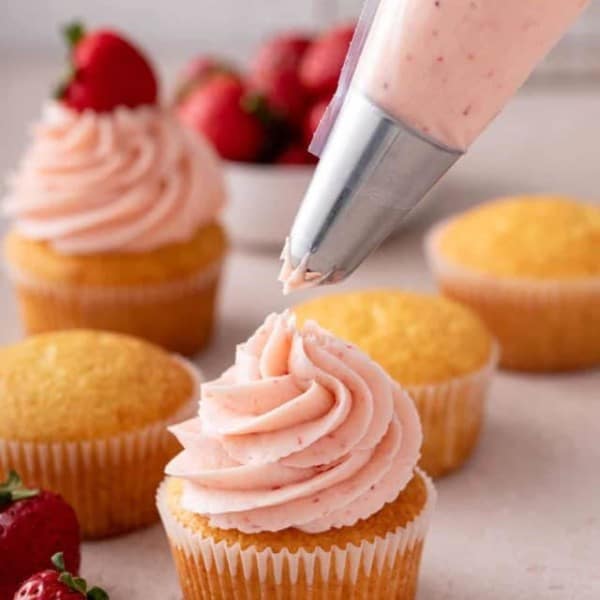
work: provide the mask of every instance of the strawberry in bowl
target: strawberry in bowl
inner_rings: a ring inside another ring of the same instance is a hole
[[[288,232],[301,201],[311,180],[318,159],[307,150],[334,92],[353,33],[353,25],[333,28],[316,37],[300,32],[286,32],[266,40],[257,50],[247,74],[231,67],[227,61],[211,56],[196,56],[183,71],[175,99],[177,113],[185,124],[209,140],[224,161],[230,199],[224,217],[232,241],[252,246],[280,246]]]
[[[176,104],[182,104],[189,94],[218,75],[228,75],[233,78],[237,78],[237,72],[232,66],[212,56],[198,56],[188,63],[185,68],[179,76],[176,86],[175,99]]]
[[[235,161],[252,162],[258,159],[265,145],[267,134],[259,117],[245,106],[246,89],[243,83],[237,79],[226,74],[222,74],[212,78],[189,93],[187,97],[179,106],[178,113],[183,122],[209,139],[221,157],[225,159]]]
[[[299,66],[299,77],[304,87],[313,98],[323,98],[330,97],[335,92],[339,78],[354,32],[355,26],[352,24],[335,27],[325,32],[315,40],[306,52]]]
[[[308,94],[300,79],[300,65],[305,54],[311,44],[310,37],[298,34],[286,34],[266,41],[260,48],[251,66],[249,77],[252,87],[257,93],[262,94],[271,110],[281,118],[289,120],[291,124],[301,123],[309,101]]]

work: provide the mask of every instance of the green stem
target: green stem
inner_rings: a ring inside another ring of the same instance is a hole
[[[20,477],[16,472],[11,470],[8,475],[7,480],[0,485],[0,507],[4,507],[16,501],[27,499],[37,496],[39,494],[39,490],[35,489],[28,489],[24,486]]]
[[[63,35],[66,40],[68,45],[71,49],[75,47],[79,41],[83,38],[86,32],[83,23],[79,21],[75,21],[70,23],[63,27],[62,31]]]
[[[66,571],[63,552],[58,552],[52,556],[51,561],[54,566],[59,573],[59,581],[71,590],[77,592],[83,596],[88,600],[109,600],[109,596],[103,589],[96,587],[88,588],[86,580],[80,577],[73,576],[70,572]]]

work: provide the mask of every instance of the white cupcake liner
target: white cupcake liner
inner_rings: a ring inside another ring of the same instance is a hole
[[[66,301],[76,300],[83,303],[113,304],[149,303],[159,302],[205,290],[215,283],[219,277],[223,264],[223,260],[218,260],[204,267],[198,271],[186,277],[155,284],[141,284],[126,286],[100,286],[45,282],[6,262],[6,270],[9,277],[15,285],[31,290],[38,294],[42,294]]]
[[[308,586],[314,582],[318,571],[324,581],[333,578],[341,582],[348,578],[352,584],[356,583],[361,572],[367,578],[376,570],[379,574],[386,566],[392,567],[398,557],[413,549],[417,543],[423,542],[428,530],[436,499],[436,493],[432,482],[426,474],[417,468],[416,473],[424,480],[427,492],[427,499],[420,514],[405,526],[390,532],[384,537],[377,537],[372,542],[364,541],[358,546],[350,543],[343,548],[334,545],[329,551],[319,547],[311,551],[303,549],[293,552],[286,549],[276,552],[269,548],[261,550],[251,547],[243,549],[239,543],[233,545],[196,535],[177,520],[168,508],[167,481],[162,482],[157,494],[157,506],[170,543],[195,562],[203,565],[207,572],[215,568],[218,574],[235,578],[241,572],[247,581],[255,575],[261,584],[267,581],[268,574],[272,574],[277,585],[296,585],[301,572]]]
[[[497,343],[493,342],[489,358],[483,367],[474,372],[435,384],[404,386],[415,403],[422,423],[424,439],[422,450],[422,466],[428,470],[429,474],[434,476],[451,471],[460,466],[473,450],[478,440],[478,435],[484,419],[486,397],[499,361],[500,351]],[[464,440],[469,434],[471,439]]]
[[[425,238],[425,251],[428,262],[435,276],[441,281],[450,280],[460,285],[464,285],[471,289],[476,285],[482,294],[489,296],[508,297],[515,303],[525,302],[529,304],[541,303],[545,305],[549,299],[569,297],[573,298],[586,297],[592,294],[600,300],[600,277],[592,277],[581,280],[540,280],[528,278],[520,278],[500,277],[477,271],[459,265],[443,256],[440,247],[441,236],[446,228],[451,225],[455,218],[442,221],[433,227],[427,234]],[[473,294],[477,295],[477,290],[473,289]]]
[[[164,456],[165,465],[169,458],[169,447],[172,443],[172,437],[167,428],[196,414],[198,409],[198,388],[202,376],[194,365],[176,356],[177,361],[184,365],[195,380],[194,392],[191,398],[168,418],[139,429],[102,439],[64,442],[27,442],[0,438],[0,473],[15,469],[27,484],[60,493],[75,509],[86,537],[101,537],[135,528],[148,523],[154,501],[154,490],[148,488],[146,465]],[[162,465],[156,465],[157,484],[162,477]]]

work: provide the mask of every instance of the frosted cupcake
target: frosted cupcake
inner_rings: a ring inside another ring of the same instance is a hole
[[[196,401],[197,380],[194,371],[183,361],[144,341],[111,333],[78,330],[52,333],[32,337],[18,344],[0,349],[0,481],[12,470],[18,471],[28,485],[58,492],[75,508],[85,537],[95,538],[118,534],[156,521],[155,491],[168,461],[176,455],[180,447],[166,430],[167,426],[193,414]]]
[[[435,295],[412,293],[389,288],[323,296],[295,307],[294,311],[300,323],[312,318],[336,335],[357,345],[388,372],[412,397],[419,412],[424,436],[420,466],[433,476],[440,476],[460,468],[476,449],[484,421],[486,396],[497,361],[497,351],[493,339],[477,315],[459,304]]]
[[[186,449],[167,466],[169,477],[158,490],[158,506],[172,549],[185,599],[236,598],[379,598],[385,595],[409,600],[415,596],[421,552],[435,498],[432,482],[416,468],[421,440],[420,422],[412,401],[380,367],[354,347],[335,338],[311,322],[298,330],[286,315],[270,315],[254,336],[238,348],[235,365],[216,381],[203,385],[199,416],[171,429]]]
[[[427,250],[431,267],[444,294],[462,302],[477,312],[500,342],[502,349],[501,364],[508,368],[535,371],[566,370],[600,365],[600,207],[566,198],[546,196],[523,196],[498,200],[480,206],[435,227],[427,238]]]
[[[179,353],[193,354],[205,345],[211,333],[218,282],[226,246],[225,235],[217,220],[224,201],[224,186],[218,158],[202,138],[183,129],[171,113],[148,101],[138,105],[130,100],[91,108],[68,99],[77,96],[73,88],[62,100],[49,103],[33,132],[32,142],[11,182],[3,210],[15,223],[5,242],[5,253],[10,275],[15,285],[26,330],[30,333],[77,327],[109,330],[140,336]],[[74,52],[86,41],[79,41]]]

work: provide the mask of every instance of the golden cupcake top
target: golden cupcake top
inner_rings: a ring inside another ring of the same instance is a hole
[[[200,270],[209,268],[220,261],[226,249],[227,242],[223,228],[216,222],[198,229],[193,237],[188,241],[166,245],[151,251],[135,253],[114,252],[110,253],[85,255],[63,254],[56,250],[47,242],[28,239],[14,230],[5,239],[5,252],[11,266],[27,276],[40,278],[44,283],[52,283],[97,286],[123,286],[143,284],[158,284],[175,279],[193,276]]]
[[[309,552],[318,547],[326,551],[335,546],[342,548],[350,544],[360,545],[363,540],[371,542],[377,537],[384,538],[389,533],[412,522],[423,513],[428,502],[432,503],[431,483],[427,483],[423,474],[415,471],[415,474],[393,502],[386,503],[378,512],[366,519],[362,519],[352,526],[333,528],[321,533],[307,533],[292,527],[276,532],[244,533],[234,529],[219,529],[210,525],[208,517],[185,510],[182,506],[183,480],[171,477],[166,482],[166,504],[172,516],[187,529],[202,538],[211,538],[231,546],[239,544],[242,549],[252,547],[259,551],[269,548],[277,552],[286,549],[291,552],[296,552],[302,548]]]
[[[489,361],[493,347],[492,338],[479,318],[464,306],[438,296],[405,292],[390,289],[365,291],[325,296],[305,303],[293,308],[300,323],[311,319],[341,338],[356,345],[368,354],[402,385],[421,385],[438,383],[476,371]]]
[[[0,438],[35,442],[70,441],[105,438],[137,429],[171,417],[191,399],[194,392],[194,381],[187,369],[171,355],[159,348],[135,338],[110,333],[81,330],[72,330],[35,336],[0,350]]]
[[[441,232],[437,244],[443,257],[462,266],[494,276],[554,280],[575,279],[600,276],[600,207],[561,197],[545,196],[521,196],[493,201],[477,207],[452,220]]]

